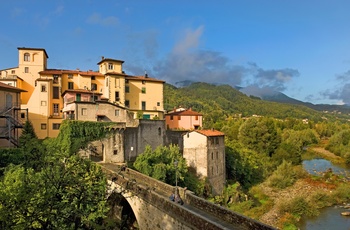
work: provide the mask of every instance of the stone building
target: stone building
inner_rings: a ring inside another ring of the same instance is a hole
[[[225,154],[224,133],[214,130],[195,130],[187,133],[183,135],[183,157],[186,159],[189,166],[195,169],[199,177],[207,178],[207,179],[211,186],[213,194],[221,194],[224,188],[226,179],[225,170]]]

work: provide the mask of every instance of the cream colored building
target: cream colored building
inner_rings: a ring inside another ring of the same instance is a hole
[[[225,152],[224,133],[214,130],[194,130],[196,131],[191,131],[183,135],[183,157],[186,159],[188,166],[194,168],[196,171],[198,176],[203,178],[207,178],[212,188],[213,195],[222,194],[225,184],[226,179],[225,166]]]
[[[20,105],[21,103],[20,94],[25,92],[25,91],[9,85],[8,84],[0,83],[0,148],[5,147],[11,147],[18,146],[18,139],[20,134],[20,130],[23,126],[25,119],[21,119],[21,111]],[[25,113],[27,112],[23,111]]]
[[[98,71],[82,71],[78,69],[74,70],[48,69],[47,65],[48,56],[45,49],[37,48],[28,48],[20,47],[18,51],[19,58],[17,67],[0,70],[0,81],[25,90],[21,95],[21,107],[29,111],[28,118],[32,123],[36,133],[39,138],[54,137],[58,135],[61,122],[68,117],[66,116],[72,113],[72,106],[66,107],[70,104],[64,101],[65,92],[70,91],[70,95],[75,90],[85,90],[90,98],[90,102],[96,103],[98,97],[103,102],[105,108],[107,106],[112,110],[102,109],[106,113],[117,113],[116,110],[124,110],[119,114],[133,114],[134,118],[153,119],[164,119],[163,106],[163,81],[143,76],[141,77],[126,75],[123,70],[122,65],[124,61],[114,59],[104,58],[98,63]],[[74,97],[75,101],[80,102],[82,94],[76,91]],[[102,120],[103,114],[99,114],[100,118],[93,116],[88,118],[96,121]],[[79,119],[82,117],[74,117]]]

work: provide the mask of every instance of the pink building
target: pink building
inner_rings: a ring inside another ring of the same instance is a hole
[[[203,126],[202,125],[202,118],[203,118],[202,114],[201,114],[197,112],[191,110],[193,109],[187,109],[179,108],[169,112],[165,115],[165,118],[167,129],[189,130],[194,130],[198,129]]]

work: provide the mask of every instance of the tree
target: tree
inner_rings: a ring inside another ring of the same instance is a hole
[[[4,178],[0,183],[0,225],[1,229],[94,229],[94,225],[100,223],[105,216],[107,211],[106,200],[105,196],[106,190],[106,180],[99,166],[88,160],[83,159],[76,156],[72,156],[63,161],[59,160],[50,163],[39,172],[19,166],[9,166],[5,173]]]
[[[168,147],[164,146],[159,146],[154,150],[148,145],[143,153],[139,155],[133,165],[137,170],[149,176],[167,183],[175,185],[175,173],[177,169],[178,181],[180,185],[184,180],[184,176],[187,172],[187,167],[185,159],[180,155],[178,146],[172,145]],[[174,163],[176,159],[177,163],[177,168]]]
[[[275,151],[280,143],[280,137],[275,126],[273,118],[250,118],[242,124],[239,130],[239,141],[247,148],[255,151],[259,153],[265,154],[270,157]]]

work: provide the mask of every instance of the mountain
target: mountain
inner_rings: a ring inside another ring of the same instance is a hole
[[[298,104],[275,102],[265,100],[252,96],[248,96],[229,85],[219,85],[197,82],[186,86],[177,88],[177,87],[169,84],[165,84],[164,91],[164,108],[167,110],[171,110],[175,107],[191,108],[194,110],[203,114],[207,127],[216,127],[212,125],[225,122],[228,119],[235,117],[248,117],[253,115],[274,117],[280,119],[290,118],[303,119],[307,119],[317,121],[321,121],[325,119],[332,120],[344,120],[349,119],[349,116],[344,114],[333,114],[321,112],[304,105],[303,103]],[[282,100],[283,96],[278,94],[280,99]],[[289,99],[286,95],[284,100]]]
[[[261,98],[263,100],[282,103],[293,104],[298,105],[302,105],[318,111],[326,112],[331,113],[341,113],[350,114],[350,106],[346,105],[341,105],[319,104],[314,104],[307,102],[300,101],[290,97],[280,92],[267,88],[260,88],[252,86],[244,88],[240,87],[239,90],[243,93],[249,96],[253,96]]]

